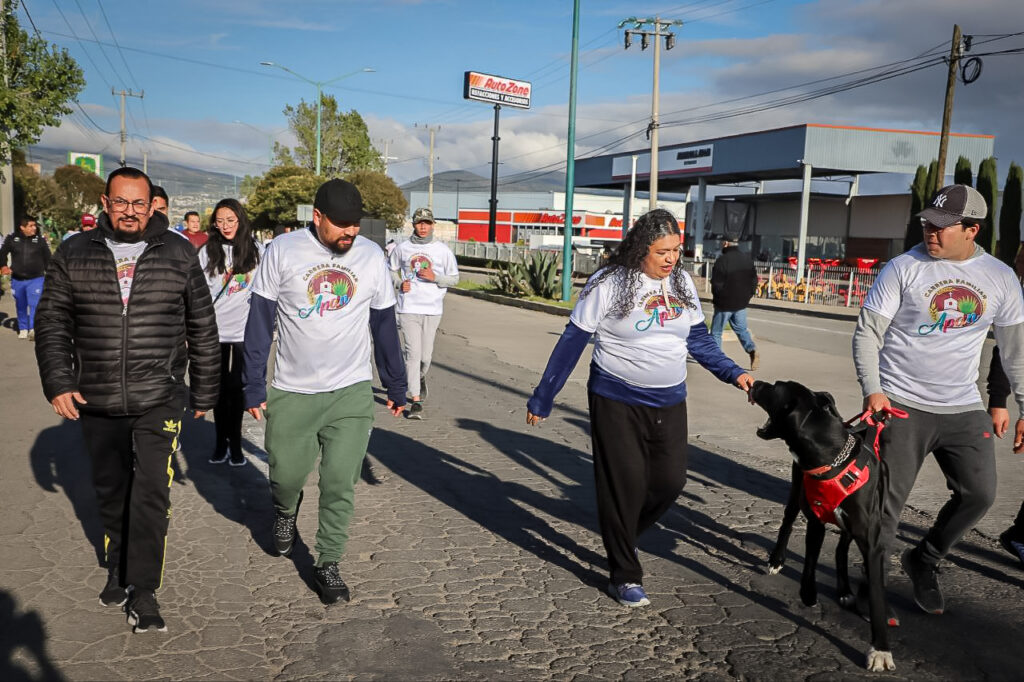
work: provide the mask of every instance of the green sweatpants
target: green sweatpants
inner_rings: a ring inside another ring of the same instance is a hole
[[[272,497],[277,512],[290,515],[296,512],[302,488],[320,456],[319,481],[319,516],[316,540],[317,566],[340,560],[348,539],[348,528],[354,509],[354,487],[360,476],[373,422],[374,406],[370,382],[361,382],[332,392],[313,394],[301,394],[270,388],[268,393],[265,447],[268,454]]]

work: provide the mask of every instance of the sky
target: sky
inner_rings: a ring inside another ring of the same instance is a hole
[[[532,82],[531,110],[501,109],[499,175],[565,170],[573,3],[566,0],[314,0],[276,1],[25,0],[17,13],[22,26],[70,52],[88,79],[72,115],[43,134],[40,145],[83,152],[104,152],[110,168],[118,156],[119,103],[111,88],[145,92],[143,99],[127,97],[129,154],[242,176],[266,171],[271,142],[294,144],[282,109],[301,100],[315,101],[315,86],[262,61],[277,63],[313,82],[342,78],[323,90],[365,117],[373,144],[388,157],[388,173],[400,184],[426,175],[430,128],[436,128],[435,172],[459,169],[489,176],[494,118],[491,105],[463,100],[463,73],[473,70]],[[653,49],[625,48],[619,22],[630,16],[678,20],[675,49],[662,52],[660,81],[661,145],[809,122],[918,130],[940,130],[947,72],[940,56],[948,54],[954,23],[975,38],[969,56],[1000,50],[1024,49],[1024,11],[1019,0],[702,0],[629,3],[581,0],[575,156],[648,148],[644,133],[651,111]],[[982,56],[982,75],[968,86],[958,82],[952,128],[956,132],[994,135],[1000,185],[1012,160],[1024,166],[1024,140],[1019,131],[1024,94],[1019,74],[1024,66],[1024,53]],[[782,106],[780,100],[895,68],[911,71],[862,87]]]

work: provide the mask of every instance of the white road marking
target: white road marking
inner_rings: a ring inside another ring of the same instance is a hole
[[[837,330],[792,323],[777,321],[764,318],[752,317],[748,315],[748,320],[769,324],[796,327],[805,330],[819,331],[847,336],[852,336],[853,329],[847,330]]]

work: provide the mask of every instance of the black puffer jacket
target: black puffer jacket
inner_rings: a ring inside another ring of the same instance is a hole
[[[100,215],[97,229],[70,237],[59,246],[49,267],[35,321],[37,358],[45,396],[48,401],[63,393],[79,391],[87,402],[81,410],[110,416],[135,415],[177,399],[188,367],[192,409],[209,410],[216,404],[220,374],[220,350],[212,300],[194,248],[188,241],[168,233],[166,216],[155,212],[142,236],[147,246],[137,262],[128,304],[123,306],[113,254],[104,241],[114,236],[106,213]]]
[[[32,237],[26,237],[19,226],[16,231],[6,237],[0,247],[0,266],[6,266],[9,253],[11,261],[11,274],[13,279],[22,280],[34,279],[43,276],[51,257],[50,248],[43,236],[39,233]]]

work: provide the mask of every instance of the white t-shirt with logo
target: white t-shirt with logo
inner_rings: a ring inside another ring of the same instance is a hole
[[[982,346],[991,325],[1008,326],[1024,323],[1024,301],[1019,283],[1012,269],[984,251],[964,261],[943,260],[930,257],[922,244],[888,262],[865,299],[864,307],[891,320],[879,356],[881,387],[886,393],[924,405],[949,406],[972,405],[982,401],[976,385]]]
[[[146,242],[142,241],[131,243],[120,242],[109,239],[105,239],[106,244],[113,254],[116,266],[117,274],[123,305],[127,306],[133,281],[134,280],[136,263],[146,247]]]
[[[458,270],[456,258],[447,245],[435,239],[426,244],[416,244],[409,240],[403,242],[394,248],[389,258],[390,268],[400,273],[403,280],[412,283],[408,293],[399,292],[397,312],[430,315],[441,315],[443,311],[443,299],[446,293],[446,288],[437,286],[435,282],[427,281],[420,278],[417,273],[425,269],[433,269],[435,275],[450,276],[458,276]]]
[[[584,330],[595,334],[594,361],[601,369],[629,384],[642,387],[659,388],[677,386],[686,380],[687,338],[693,325],[705,323],[695,286],[689,274],[683,272],[685,289],[689,294],[689,304],[672,295],[669,280],[653,279],[639,272],[640,282],[631,312],[623,318],[614,317],[611,312],[617,298],[627,286],[626,275],[620,274],[610,276],[595,286],[591,285],[592,290],[578,301],[570,317],[572,323]]]
[[[233,245],[223,244],[225,272],[210,275],[206,270],[209,260],[206,244],[199,251],[199,261],[208,285],[214,304],[220,343],[238,343],[244,341],[245,326],[247,321],[251,296],[251,285],[255,272],[255,268],[247,273],[234,273],[232,269],[233,265]],[[262,245],[254,242],[261,258],[264,250]],[[212,242],[206,242],[213,248]]]
[[[306,394],[327,392],[372,379],[370,360],[371,346],[369,323],[370,309],[385,309],[395,305],[395,294],[383,250],[370,240],[357,235],[350,250],[344,254],[336,254],[321,244],[308,228],[278,236],[267,248],[251,284],[252,293],[277,302],[278,343],[273,387],[285,391]]]

